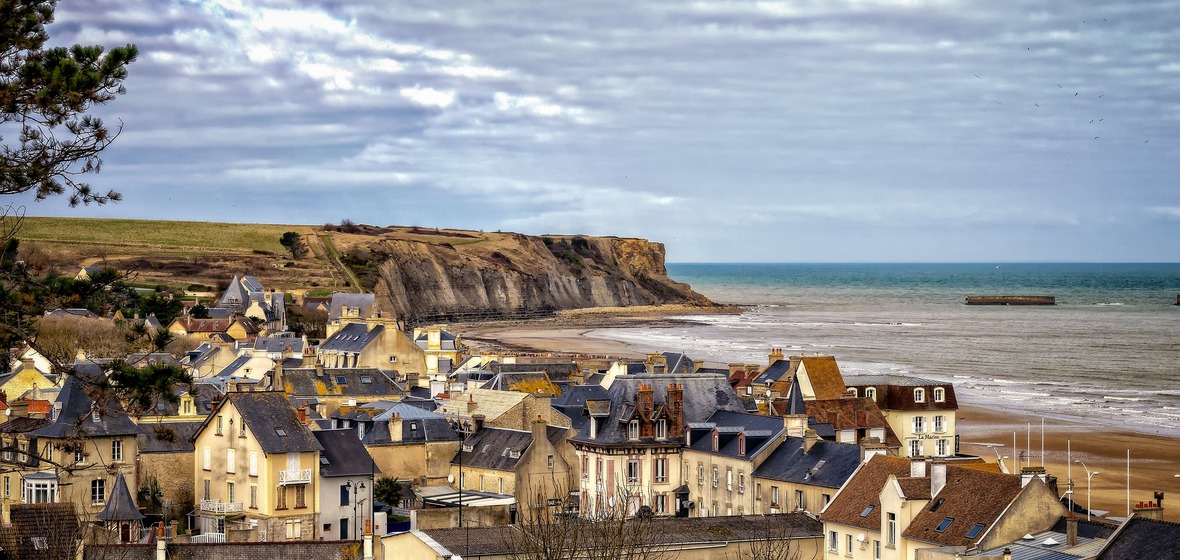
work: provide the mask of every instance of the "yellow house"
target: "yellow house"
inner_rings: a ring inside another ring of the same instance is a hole
[[[864,397],[874,400],[900,442],[902,457],[949,457],[956,454],[956,420],[957,402],[953,385],[921,378],[887,375],[848,377],[848,394],[855,397]]]
[[[238,341],[252,341],[260,335],[260,328],[247,318],[239,317],[228,319],[202,319],[185,316],[181,316],[173,320],[167,327],[168,331],[177,336],[191,336],[199,338],[219,338],[226,337]]]
[[[214,408],[195,435],[195,498],[200,534],[193,542],[312,540],[319,538],[319,474],[321,445],[301,421],[284,394],[279,392],[229,392]]]

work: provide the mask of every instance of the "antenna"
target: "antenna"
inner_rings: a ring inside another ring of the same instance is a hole
[[[1041,450],[1040,454],[1041,458],[1041,466],[1044,467],[1044,456],[1045,432],[1044,430],[1045,426],[1044,422],[1044,418],[1042,415],[1041,420]]]

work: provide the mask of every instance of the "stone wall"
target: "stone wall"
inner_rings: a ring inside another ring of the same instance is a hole
[[[331,560],[360,560],[362,550],[361,541],[306,541],[284,542],[200,544],[186,543],[172,543],[167,548],[167,557],[171,560],[268,560],[277,558]],[[156,560],[156,545],[121,545],[117,546],[87,546],[83,556],[85,560],[105,560],[115,558],[122,560]]]

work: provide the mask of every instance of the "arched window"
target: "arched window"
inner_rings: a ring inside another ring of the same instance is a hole
[[[935,402],[945,402],[945,391],[942,387],[938,387],[933,390],[933,397]]]
[[[875,388],[871,387],[865,389],[865,396],[867,397],[875,400],[876,396],[876,392]]]
[[[921,388],[914,389],[914,402],[919,403],[925,403],[925,390]]]
[[[855,398],[859,396],[859,392],[857,388],[853,387],[848,387],[847,392],[851,397]]]

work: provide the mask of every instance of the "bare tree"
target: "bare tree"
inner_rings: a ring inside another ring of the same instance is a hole
[[[810,538],[814,535],[803,534],[798,530],[796,525],[790,522],[791,517],[799,514],[772,514],[761,516],[765,521],[765,531],[759,532],[757,537],[747,542],[736,560],[804,560],[803,551],[798,541],[802,538]]]
[[[669,560],[676,555],[666,534],[653,528],[654,516],[640,487],[620,485],[615,489],[614,496],[586,512],[579,512],[575,498],[554,499],[539,503],[523,504],[518,515],[517,532],[505,533],[515,540],[504,547],[510,551],[506,556],[514,560],[564,560],[574,558],[585,558],[591,560]],[[569,496],[568,489],[559,481],[551,480],[529,493],[538,496]]]

